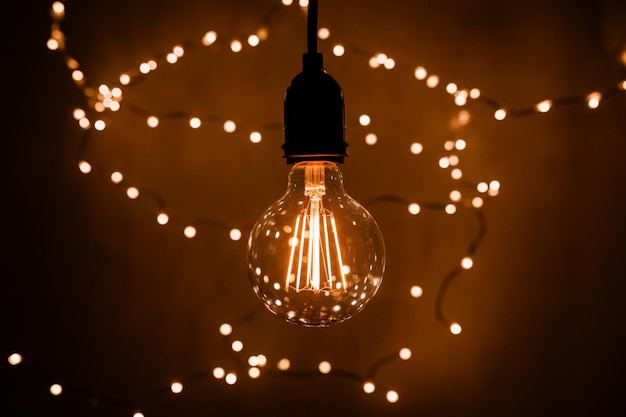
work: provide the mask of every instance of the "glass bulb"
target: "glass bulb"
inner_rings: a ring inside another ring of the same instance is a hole
[[[344,192],[342,175],[336,163],[323,161],[308,161],[295,164],[290,171],[287,193],[263,213],[253,228],[248,243],[248,272],[255,294],[271,312],[292,323],[310,327],[324,327],[347,320],[363,309],[376,293],[382,282],[385,263],[385,252],[383,238],[375,221],[368,211]]]

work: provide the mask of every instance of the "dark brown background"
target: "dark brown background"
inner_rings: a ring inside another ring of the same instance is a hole
[[[107,396],[141,408],[147,417],[182,415],[576,416],[622,415],[626,412],[624,296],[625,207],[626,95],[607,99],[593,112],[583,104],[555,108],[549,114],[495,121],[488,105],[471,102],[472,123],[460,130],[449,125],[458,110],[442,86],[450,80],[464,87],[476,87],[508,108],[531,107],[540,100],[609,89],[626,76],[622,55],[626,45],[626,10],[623,2],[371,1],[320,1],[320,25],[330,27],[333,39],[369,52],[384,51],[398,61],[394,71],[368,69],[367,57],[350,52],[340,59],[330,55],[328,43],[320,43],[328,70],[340,83],[345,93],[350,156],[342,168],[348,192],[362,203],[384,193],[412,200],[444,202],[455,183],[436,165],[447,139],[464,137],[469,147],[459,155],[467,180],[500,180],[503,191],[485,204],[488,232],[475,257],[475,266],[451,285],[444,306],[445,315],[463,325],[463,334],[454,336],[434,318],[435,293],[445,274],[457,264],[477,230],[475,219],[464,210],[453,216],[427,211],[414,218],[402,207],[386,203],[370,207],[387,241],[388,267],[382,289],[366,310],[348,322],[329,329],[302,329],[264,313],[234,329],[245,345],[244,356],[263,352],[272,364],[287,356],[296,370],[314,370],[321,359],[329,360],[335,368],[362,374],[378,359],[407,346],[414,352],[410,361],[389,363],[376,374],[377,392],[366,396],[358,383],[338,377],[250,379],[243,374],[234,387],[212,378],[188,383],[180,396],[165,393],[144,406],[142,400],[175,379],[221,367],[235,367],[217,330],[222,321],[234,323],[259,307],[246,278],[245,241],[231,242],[225,230],[201,225],[196,239],[183,238],[182,225],[204,216],[247,231],[261,211],[284,192],[288,169],[281,157],[281,130],[264,126],[282,123],[282,98],[287,84],[300,68],[300,54],[305,50],[305,14],[296,6],[280,8],[268,24],[268,41],[234,56],[223,44],[189,51],[176,66],[163,65],[142,83],[126,90],[120,113],[107,115],[109,128],[93,137],[84,154],[95,168],[87,177],[76,169],[76,156],[82,133],[70,116],[73,108],[85,105],[59,55],[46,49],[50,20],[48,2],[9,2],[3,6],[3,232],[0,351],[5,359],[14,350],[24,354],[25,364],[11,369],[3,358],[2,415],[132,415],[107,403]],[[186,39],[196,41],[210,28],[225,36],[253,33],[276,1],[183,1],[164,4],[142,1],[68,2],[64,24],[69,52],[80,62],[90,84],[114,83],[119,73]],[[240,122],[240,131],[228,136],[209,122],[193,132],[181,120],[165,120],[153,131],[124,105],[131,103],[155,110],[214,114]],[[140,190],[156,190],[176,218],[164,228],[153,221],[157,206],[147,193],[132,202],[105,177],[117,168]],[[432,91],[411,76],[418,64],[439,75],[444,83]],[[380,142],[367,146],[355,117],[367,112]],[[243,133],[257,127],[265,134],[262,143],[253,146]],[[46,391],[53,380],[67,387],[62,397],[52,398]],[[391,406],[384,399],[384,388],[397,389],[401,400]],[[426,146],[423,155],[410,155],[409,144],[418,139]],[[422,285],[425,296],[415,301],[407,292],[412,285]]]

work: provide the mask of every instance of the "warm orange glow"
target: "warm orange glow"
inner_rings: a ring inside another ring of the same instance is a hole
[[[601,93],[597,92],[593,92],[586,97],[587,104],[589,108],[594,109],[599,107],[600,101],[602,97]]]
[[[539,112],[545,113],[549,111],[551,109],[552,105],[552,101],[550,100],[546,100],[539,102],[535,107],[535,109]]]
[[[87,174],[91,172],[92,170],[92,166],[87,161],[81,160],[83,161],[79,161],[78,166],[79,170],[84,174]]]
[[[220,367],[217,367],[213,369],[213,375],[216,379],[220,379],[224,378],[225,374],[225,373],[224,369]]]
[[[201,120],[197,117],[193,117],[189,120],[189,124],[191,128],[196,129],[200,127],[201,125]]]
[[[146,122],[149,127],[154,128],[158,126],[159,125],[159,121],[158,117],[154,116],[149,116],[151,117],[148,117]]]
[[[64,4],[60,1],[55,1],[52,5],[52,9],[53,13],[57,16],[63,16],[65,12],[65,8]]]
[[[453,94],[456,93],[458,88],[456,84],[454,83],[448,83],[446,86],[446,90],[449,94]]]
[[[345,48],[343,45],[339,44],[338,44],[334,46],[332,51],[335,56],[343,56],[345,53]]]
[[[454,145],[457,150],[464,150],[466,147],[466,141],[463,139],[457,139]]]
[[[378,139],[376,134],[372,133],[370,133],[366,135],[365,140],[366,144],[371,145],[372,145],[376,144]]]
[[[445,207],[444,211],[448,214],[451,214],[449,215],[456,213],[457,208],[456,207],[454,204],[447,204]]]
[[[455,142],[451,140],[447,140],[444,144],[444,149],[450,152],[453,148],[454,150]]]
[[[128,187],[126,191],[127,197],[130,199],[135,199],[139,197],[139,190],[135,187]]]
[[[458,168],[454,168],[451,172],[451,177],[456,180],[462,178],[462,170]]]
[[[366,381],[363,385],[363,389],[365,393],[369,394],[374,392],[375,391],[375,387],[374,383],[370,381]]]
[[[237,381],[237,377],[236,374],[231,372],[226,375],[225,378],[226,383],[230,385],[234,385]]]
[[[134,412],[133,417],[144,417],[144,414],[138,411],[136,412]]]
[[[403,360],[407,360],[411,358],[412,354],[411,350],[408,348],[402,348],[399,352],[399,357]]]
[[[236,241],[240,240],[242,236],[242,232],[238,229],[231,229],[229,233],[229,236],[231,240]]]
[[[320,373],[324,374],[328,374],[331,370],[331,364],[327,361],[323,361],[319,363],[318,368]]]
[[[423,294],[423,289],[419,286],[415,285],[411,287],[410,292],[411,296],[414,298],[420,298]]]
[[[232,342],[231,347],[234,352],[241,352],[243,349],[243,342],[239,341],[240,340],[236,340]]]
[[[60,384],[56,383],[50,386],[49,390],[52,395],[57,396],[61,394],[62,392],[62,387]]]
[[[106,127],[106,123],[102,120],[96,120],[94,123],[94,128],[99,131],[101,131],[105,129]]]
[[[150,65],[147,63],[141,63],[139,67],[139,71],[143,74],[148,74],[150,71]]]
[[[110,177],[111,181],[115,184],[119,184],[123,179],[123,177],[122,173],[116,171],[112,173]]]
[[[431,75],[426,79],[426,83],[427,87],[431,88],[435,88],[439,83],[439,77],[436,75]]]
[[[227,120],[223,125],[223,127],[224,131],[228,133],[232,133],[236,130],[236,126],[235,122],[231,120]]]
[[[157,215],[157,223],[161,225],[164,225],[168,223],[169,221],[169,216],[165,213],[162,212]]]
[[[328,39],[330,35],[330,31],[328,28],[324,27],[323,27],[318,30],[318,38],[323,40]]]
[[[84,129],[86,130],[87,129],[90,127],[90,121],[85,117],[84,117],[79,120],[79,126]]]
[[[450,332],[455,335],[457,335],[461,333],[462,329],[459,323],[452,323],[450,326]]]
[[[285,358],[283,358],[278,362],[277,367],[278,369],[284,371],[289,369],[290,367],[290,363],[289,359]]]
[[[369,116],[370,115],[364,114],[359,117],[359,124],[362,126],[367,126],[370,124],[371,120]]]
[[[204,35],[202,39],[202,43],[206,46],[208,46],[212,44],[217,40],[217,36],[216,32],[212,31],[207,31]]]
[[[260,376],[260,372],[259,368],[255,367],[251,367],[248,371],[248,375],[252,378],[255,379],[259,377]]]
[[[231,325],[227,323],[222,323],[224,324],[220,325],[219,330],[220,334],[226,336],[231,334],[233,329]]]
[[[121,84],[123,85],[127,85],[129,84],[131,79],[129,75],[124,73],[120,75],[119,79]]]
[[[482,207],[484,203],[482,198],[477,196],[472,199],[472,206],[476,208],[478,208]]]
[[[237,53],[241,51],[243,46],[240,40],[235,39],[233,40],[232,40],[230,44],[230,48],[232,52]]]
[[[389,58],[385,60],[384,64],[383,64],[385,68],[389,70],[394,68],[395,66],[395,60],[391,58]]]
[[[184,236],[188,238],[193,238],[195,237],[197,232],[195,227],[191,226],[186,226],[184,229]]]
[[[486,193],[489,188],[488,184],[485,182],[481,182],[477,184],[477,191],[481,193]]]
[[[85,117],[86,115],[86,114],[84,110],[80,108],[76,108],[73,112],[73,117],[75,120],[79,120]]]
[[[168,63],[173,64],[177,62],[178,61],[178,57],[173,53],[169,53],[166,55],[166,59]]]
[[[448,157],[443,157],[439,159],[439,166],[444,169],[448,168],[450,166],[450,162]]]
[[[9,364],[14,366],[19,364],[21,363],[23,359],[20,353],[12,353],[8,358],[8,362]]]
[[[181,393],[183,389],[183,385],[179,381],[175,381],[171,383],[170,388],[173,393],[177,394]]]
[[[248,44],[253,47],[258,46],[260,42],[260,38],[255,34],[251,35],[250,35],[247,40]]]
[[[72,79],[75,81],[81,81],[84,79],[84,75],[82,71],[78,70],[74,70],[72,73]]]
[[[419,66],[415,68],[414,75],[417,80],[423,80],[426,78],[427,74],[427,72],[425,68],[421,66]]]
[[[392,390],[388,390],[386,394],[386,398],[389,403],[396,403],[399,399],[399,395],[396,391]]]
[[[467,270],[472,268],[473,264],[473,262],[472,258],[468,257],[464,257],[461,261],[461,264],[462,268]]]
[[[505,119],[507,114],[506,110],[502,109],[498,109],[494,114],[494,117],[495,119],[500,121]]]
[[[421,210],[419,204],[415,203],[411,203],[408,207],[408,209],[409,213],[414,215],[418,214]]]
[[[262,138],[262,136],[260,132],[258,132],[254,131],[256,132],[252,132],[249,137],[251,142],[253,143],[257,143],[261,142]]]
[[[58,49],[60,45],[59,46],[59,42],[55,39],[53,38],[49,38],[46,44],[47,48],[54,51]]]
[[[454,190],[450,192],[449,196],[450,200],[456,202],[460,201],[462,196],[460,192],[458,190]]]

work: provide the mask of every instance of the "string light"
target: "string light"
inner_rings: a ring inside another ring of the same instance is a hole
[[[477,100],[495,109],[494,118],[501,121],[509,117],[525,116],[548,112],[557,105],[584,104],[591,109],[598,108],[603,97],[607,98],[626,90],[626,80],[622,80],[612,89],[602,93],[597,91],[569,100],[547,99],[527,108],[506,110],[494,100],[483,97],[479,88],[460,89],[456,83],[446,82],[446,91],[453,96],[456,105],[464,106],[468,99]],[[108,110],[114,112],[120,109],[123,93],[120,87],[98,90],[98,98],[94,101],[83,72],[75,59],[66,56],[66,65],[71,71],[71,77],[88,99],[91,108],[101,113]],[[472,268],[474,261],[472,255],[484,233],[484,218],[480,209],[484,204],[483,197],[475,196],[463,199],[461,193],[449,196],[452,201],[466,201],[474,209],[481,226],[480,231],[470,246],[469,254],[461,259],[461,268],[466,270]],[[50,8],[53,21],[50,38],[45,42],[48,49],[65,53],[65,37],[58,27],[60,20],[65,14],[65,4],[55,0]],[[417,215],[423,207],[452,214],[458,209],[453,203],[445,205],[434,203],[410,204],[398,198],[386,196],[377,199],[382,202],[400,203],[408,208],[410,214]],[[135,78],[147,75],[158,68],[158,61],[150,58],[136,69],[119,74],[120,86],[130,86]],[[88,132],[92,129],[101,132],[108,126],[103,119],[98,119],[92,124],[85,109],[75,109],[72,115],[82,129]],[[424,67],[418,65],[414,70],[414,78],[418,81],[424,81],[427,88],[435,88],[441,83],[438,75],[428,73]],[[488,183],[483,181],[473,185],[478,193],[494,197],[500,192],[500,183],[495,179]],[[369,67],[374,68],[383,67],[390,70],[396,68],[395,60],[382,53],[378,53],[369,60]],[[231,386],[237,382],[237,373],[227,372],[220,366],[213,368],[212,375],[217,379],[223,379]],[[259,367],[266,359],[264,355],[255,355],[253,362],[258,365],[249,367],[248,374],[253,380],[261,376]],[[178,44],[172,51],[163,55],[168,63],[175,64],[184,54],[184,48]],[[256,46],[267,38],[267,31],[263,28],[247,37],[248,45]],[[217,32],[207,31],[199,42],[205,46],[210,46],[218,41]],[[276,370],[283,373],[289,373],[292,366],[288,358],[281,358],[276,365]],[[439,159],[439,167],[446,169],[460,162],[451,155]],[[370,394],[375,391],[375,385],[371,380],[358,376],[365,393]],[[340,47],[334,54],[339,57],[357,48],[336,43],[335,48]],[[387,390],[384,396],[389,403],[396,403],[400,397],[395,390]],[[112,184],[122,184],[125,178],[120,171],[109,174]],[[145,119],[148,126],[154,129],[160,125],[160,118],[155,114]],[[242,42],[232,38],[229,43],[232,53],[240,52],[243,48]],[[333,369],[328,361],[321,361],[318,367],[318,373],[327,374]],[[223,130],[228,133],[235,133],[236,127],[234,120],[223,121]],[[8,358],[9,364],[15,366],[24,361],[20,353],[13,353]],[[78,164],[80,171],[85,174],[92,172],[92,165],[81,159]],[[169,224],[169,215],[160,211],[156,216],[158,225]],[[170,386],[171,393],[182,393],[183,386],[182,381],[173,381]],[[409,291],[412,298],[420,298],[423,293],[422,288],[414,284]],[[227,338],[233,331],[231,324],[224,323],[220,327],[220,333]],[[63,392],[63,387],[56,383],[49,386],[50,393],[56,397]],[[441,285],[436,309],[438,318],[441,322],[448,322],[441,314]],[[139,189],[129,186],[126,191],[128,198],[135,199],[139,196]],[[395,356],[405,361],[411,357],[411,350],[404,348]],[[254,131],[249,135],[250,143],[260,143],[262,136],[260,132]],[[410,152],[415,155],[422,153],[423,146],[416,142],[410,145]],[[185,226],[184,235],[190,239],[198,232],[194,226]],[[238,241],[242,237],[239,229],[231,228],[229,234],[231,240]],[[455,335],[461,334],[460,323],[449,323],[450,332]],[[330,30],[323,28],[318,31],[318,38],[325,40],[330,39]],[[366,144],[373,145],[377,143],[378,136],[370,132],[366,137]],[[467,146],[464,139],[456,139],[453,149],[462,150]],[[453,179],[460,179],[462,175],[460,168],[450,170]],[[470,121],[469,111],[459,112],[459,120]],[[453,269],[446,278],[447,283],[459,274]],[[199,123],[194,127],[189,119],[190,127],[198,129],[203,121],[196,117]],[[283,6],[293,5],[293,0],[282,0]],[[243,348],[243,342],[239,341],[242,349],[236,350],[233,340],[232,350],[239,353]],[[140,411],[135,411],[132,417],[144,417]],[[299,1],[300,7],[307,7],[308,1]],[[135,109],[137,114],[142,114],[144,109]],[[367,123],[358,122],[363,126],[369,125],[369,115]],[[166,118],[180,118],[179,115]],[[385,357],[377,362],[385,362]]]

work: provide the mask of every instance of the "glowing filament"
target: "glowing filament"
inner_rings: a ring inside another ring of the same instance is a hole
[[[317,292],[324,290],[328,291],[340,288],[347,292],[346,281],[343,266],[343,262],[334,215],[323,207],[322,198],[325,194],[324,167],[320,165],[312,165],[305,168],[305,193],[306,203],[302,212],[297,216],[293,234],[290,243],[291,248],[285,286],[287,290],[291,287],[297,291],[306,290]]]

